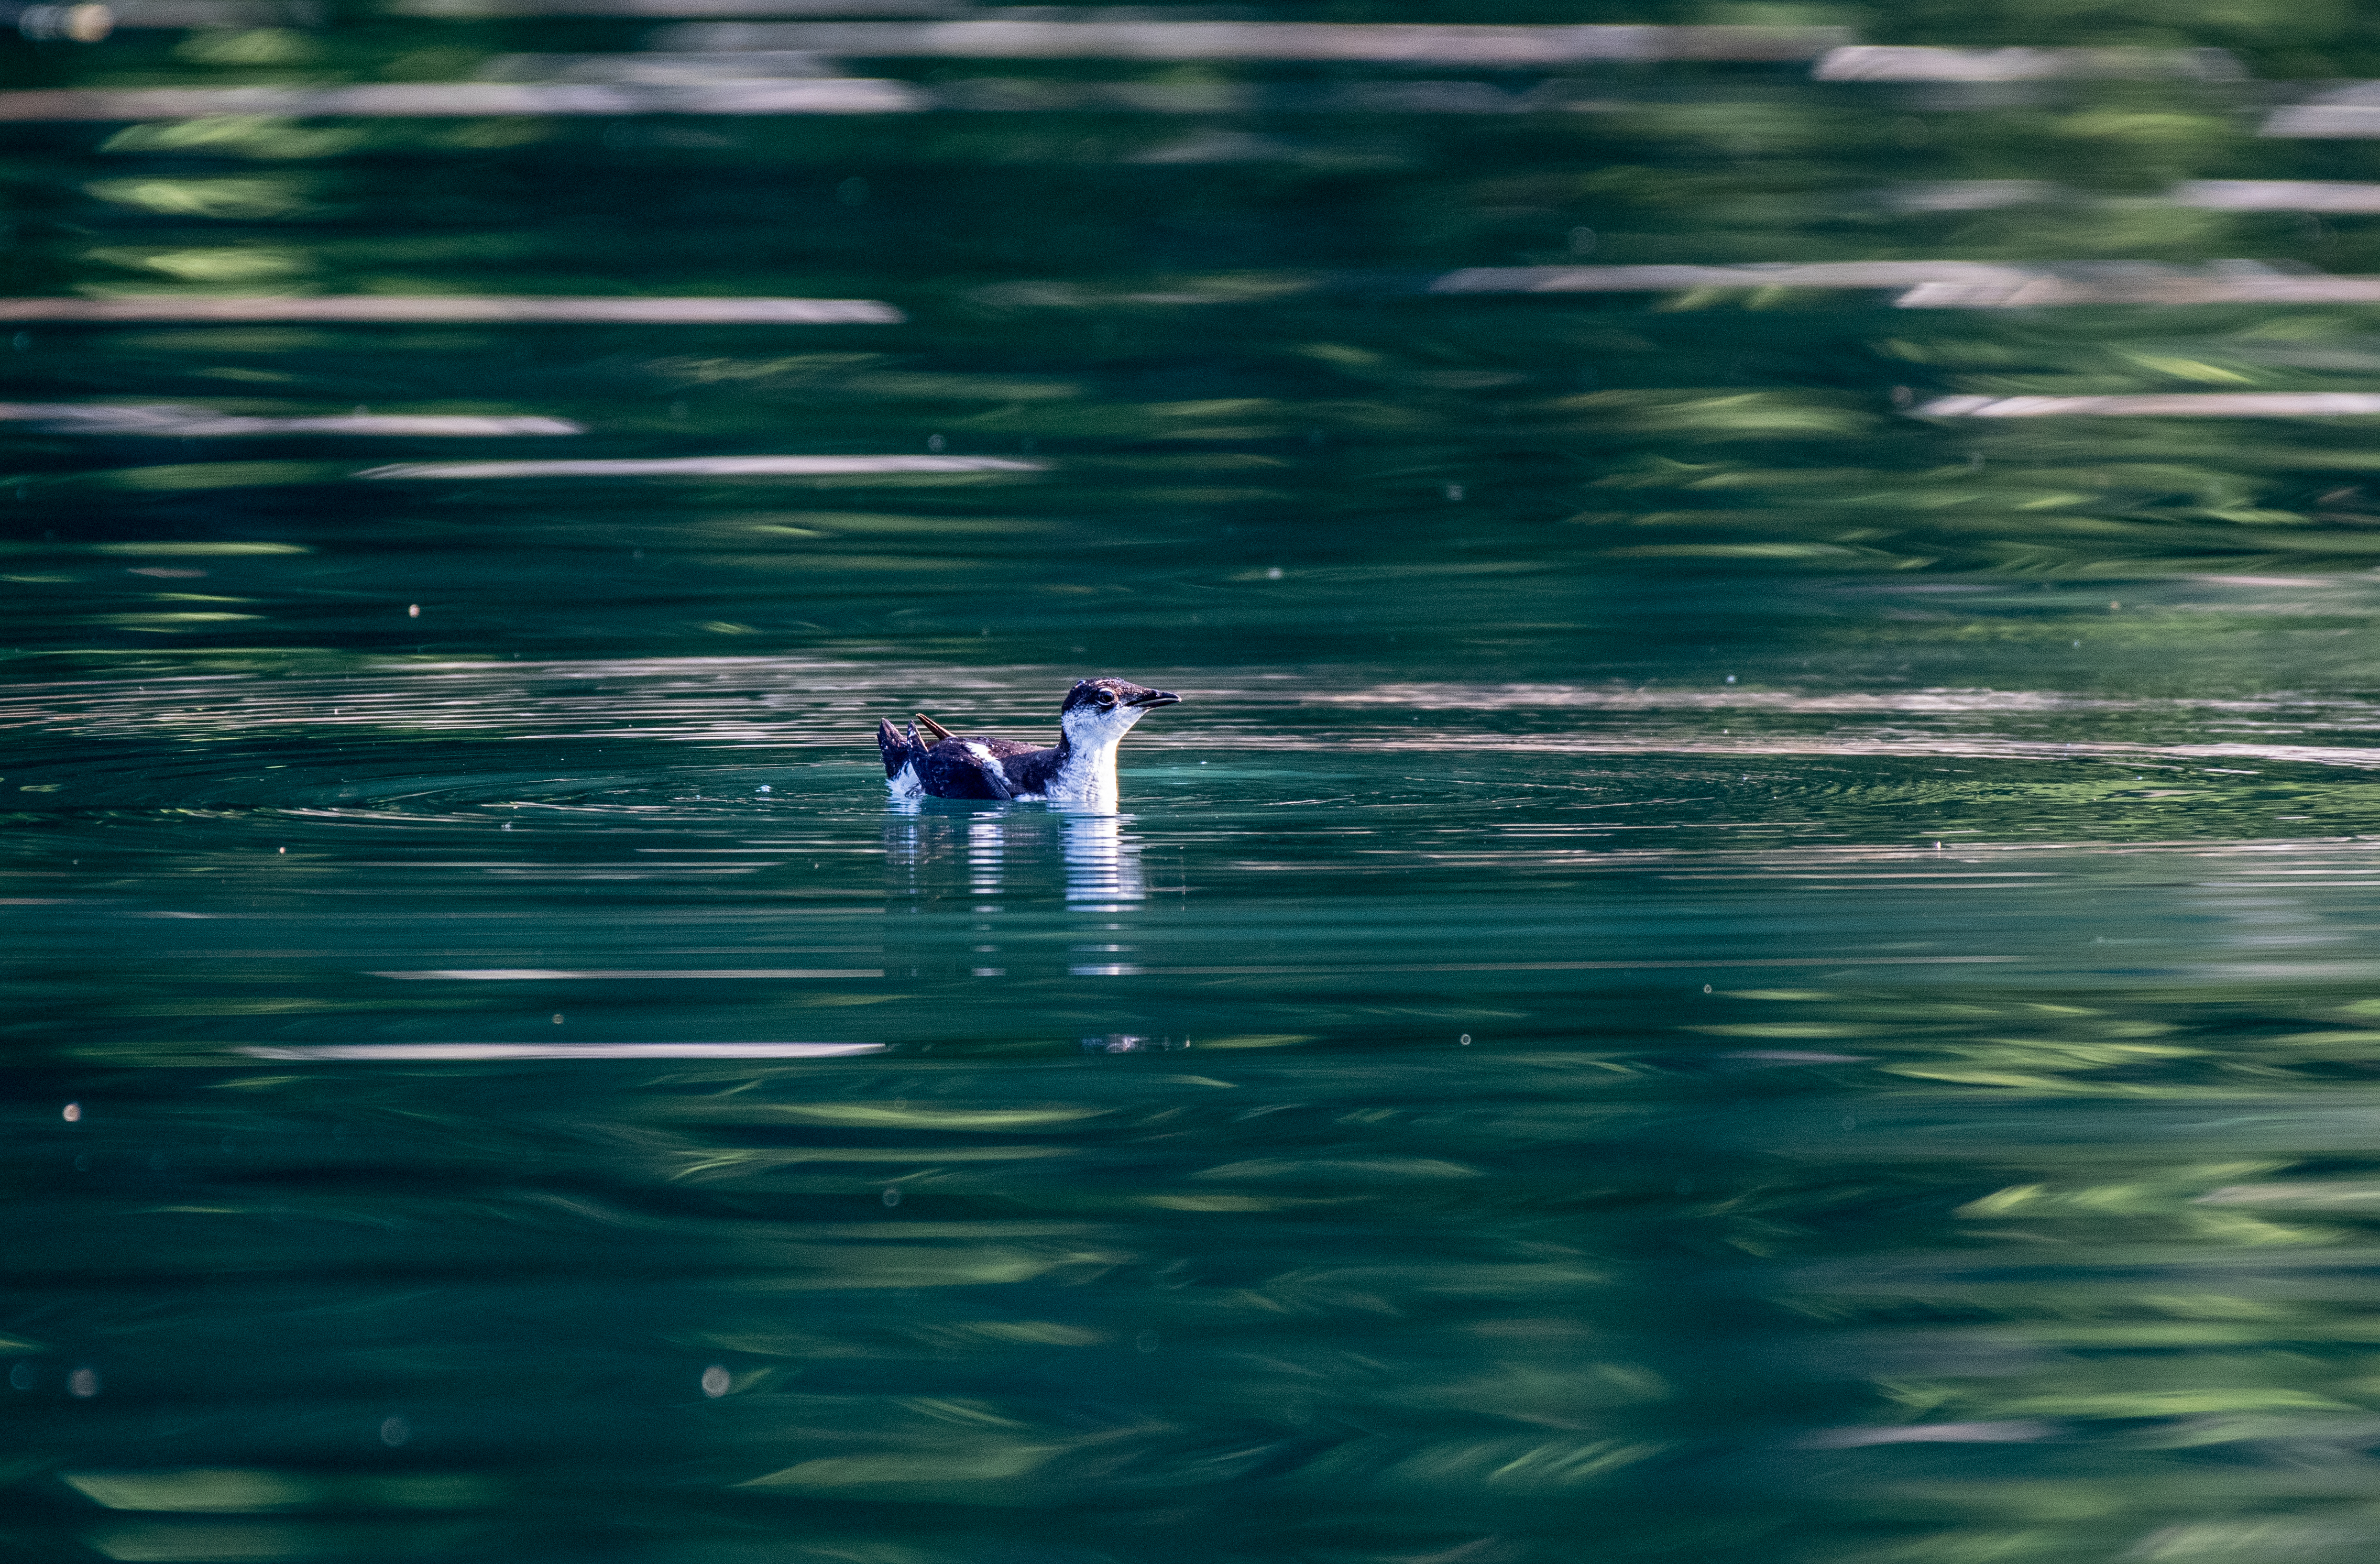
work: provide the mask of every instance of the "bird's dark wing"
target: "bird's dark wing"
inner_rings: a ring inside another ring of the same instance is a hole
[[[938,797],[965,799],[1008,799],[1018,792],[1001,765],[1000,750],[1024,747],[1001,740],[956,737],[941,741],[929,750],[917,771],[926,793]]]
[[[1046,794],[1059,769],[1060,752],[1055,746],[1036,746],[1013,743],[1002,745],[998,752],[1003,771],[1017,794],[1035,795]]]

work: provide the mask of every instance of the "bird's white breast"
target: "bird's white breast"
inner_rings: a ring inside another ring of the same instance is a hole
[[[1116,768],[1117,743],[1112,739],[1101,746],[1075,745],[1048,786],[1045,796],[1052,800],[1075,805],[1113,809],[1120,794]]]

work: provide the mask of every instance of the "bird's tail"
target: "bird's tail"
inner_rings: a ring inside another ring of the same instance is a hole
[[[914,726],[905,734],[895,729],[888,720],[880,720],[879,743],[888,780],[896,777],[905,766],[923,761],[928,746],[919,742]]]

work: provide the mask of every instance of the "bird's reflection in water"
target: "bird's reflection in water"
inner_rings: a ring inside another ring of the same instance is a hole
[[[1135,946],[1123,937],[1131,927],[1122,919],[1135,913],[1147,893],[1139,844],[1119,815],[1083,815],[1063,816],[1060,822],[1065,873],[1065,896],[1071,917],[1068,974],[1075,977],[1129,976],[1141,969],[1129,959]]]
[[[1059,817],[1065,869],[1065,894],[1068,903],[1078,910],[1121,912],[1127,910],[1123,904],[1142,902],[1148,896],[1139,840],[1127,827],[1127,818],[1110,814],[1070,814]]]
[[[925,894],[929,866],[933,856],[934,839],[951,824],[947,819],[925,819],[921,805],[915,800],[894,800],[887,806],[882,831],[887,894],[896,903],[915,900]]]
[[[969,893],[975,903],[970,931],[973,938],[966,968],[971,978],[994,978],[1007,976],[997,923],[1005,856],[1005,821],[1000,814],[986,813],[972,816],[967,819],[966,852]]]
[[[986,814],[971,817],[966,822],[965,851],[969,894],[978,898],[996,898],[1001,894],[1005,849],[1005,822],[998,815]]]
[[[904,978],[969,985],[986,978],[1058,977],[1049,956],[1062,935],[1065,979],[1124,976],[1138,972],[1131,922],[1148,895],[1141,844],[1126,817],[1057,809],[991,807],[929,801],[893,801],[884,816],[883,835],[888,907],[888,963]]]

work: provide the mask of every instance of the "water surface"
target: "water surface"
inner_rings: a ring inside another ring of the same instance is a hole
[[[2350,79],[2380,67],[2356,26],[2254,6],[2197,19],[2120,8],[2069,36],[2015,10],[1477,15],[1465,22],[1761,24],[1560,58],[1465,33],[1392,58],[1384,33],[1274,34],[1010,32],[1002,46],[771,29],[910,24],[883,6],[641,18],[589,2],[583,16],[452,6],[208,16],[9,46],[10,140],[0,775],[6,1206],[1,1530],[27,1556],[126,1559],[984,1560],[2236,1560],[2364,1558],[2380,1492],[2380,1164],[2373,411],[2379,194]],[[1048,734],[1069,681],[1099,673],[1182,692],[1125,741],[1120,814],[884,799],[872,728],[920,709],[965,733]],[[1859,44],[2089,47],[2058,56],[1835,55]],[[1267,10],[1187,21],[1439,21]]]

